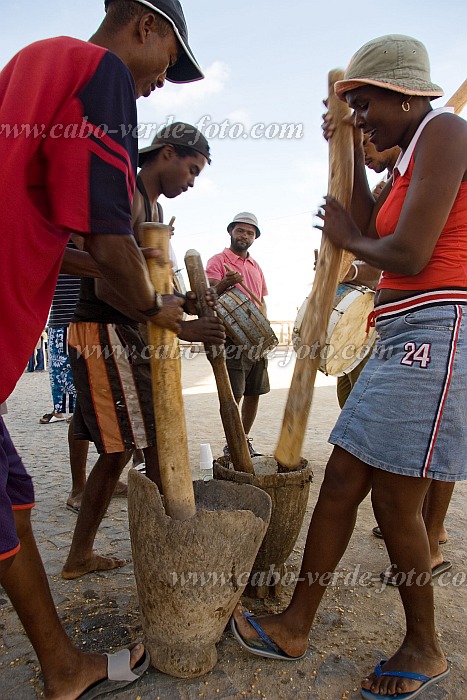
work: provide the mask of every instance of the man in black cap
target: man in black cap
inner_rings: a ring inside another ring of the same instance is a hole
[[[72,231],[84,235],[86,249],[96,262],[101,275],[118,289],[124,289],[126,301],[139,318],[179,331],[182,300],[161,304],[151,284],[143,256],[132,235],[131,210],[137,163],[137,142],[132,132],[137,123],[135,99],[163,86],[166,78],[175,82],[187,82],[204,77],[188,45],[186,25],[180,3],[175,0],[138,1],[108,0],[106,18],[88,43],[65,37],[37,42],[19,52],[0,73],[0,133],[1,191],[0,205],[2,268],[0,279],[0,357],[0,405],[10,396],[45,325],[63,254]],[[12,601],[38,656],[43,675],[46,699],[87,697],[106,692],[111,693],[138,678],[150,663],[142,644],[116,658],[80,652],[67,636],[57,615],[31,527],[30,512],[35,500],[32,483],[14,447],[2,417],[0,422],[0,582]]]
[[[149,221],[163,222],[162,208],[158,200],[162,194],[169,199],[175,198],[193,186],[195,181],[207,163],[211,163],[209,143],[202,133],[192,125],[182,122],[174,122],[162,128],[156,135],[151,145],[139,151],[138,164],[141,169],[136,180],[136,188],[133,206],[133,227],[138,241],[140,242],[137,228],[141,223]]]
[[[136,188],[132,211],[133,215],[133,228],[138,244],[142,244],[139,233],[139,224],[146,222],[163,222],[163,211],[158,199],[162,195],[169,199],[175,198],[194,186],[195,181],[207,163],[211,163],[209,143],[202,133],[192,125],[182,122],[174,122],[162,128],[156,135],[151,145],[140,150],[138,161],[141,168],[136,181]],[[184,340],[211,343],[221,342],[218,334],[220,326],[218,318],[203,317],[189,322],[182,322],[179,337]],[[178,271],[175,253],[170,244],[170,253],[174,274]],[[175,289],[179,292],[185,292],[184,288],[179,288],[179,277],[174,277]]]
[[[162,493],[158,463],[146,324],[138,324],[132,313],[108,283],[99,279],[86,278],[81,281],[80,295],[68,334],[68,345],[78,399],[74,417],[74,442],[86,440],[94,442],[100,455],[93,471],[93,488],[86,489],[86,459],[72,463],[73,501],[79,513],[71,547],[62,575],[70,580],[95,570],[115,568],[124,564],[124,560],[100,556],[93,550],[94,538],[112,494],[107,488],[109,474],[120,474],[132,451],[137,450],[137,464],[145,463],[147,476],[157,483]],[[151,146],[139,152],[141,169],[136,182],[137,187],[133,204],[133,226],[135,237],[140,245],[139,225],[144,222],[162,222],[162,210],[157,200],[161,194],[172,199],[193,187],[196,179],[210,159],[209,146],[204,136],[191,125],[178,122],[166,127],[157,134]],[[195,320],[181,321],[178,336],[184,340],[220,345],[226,340],[223,325],[219,318],[204,317]],[[81,348],[93,349],[90,357]],[[196,308],[191,308],[190,313],[196,313]]]

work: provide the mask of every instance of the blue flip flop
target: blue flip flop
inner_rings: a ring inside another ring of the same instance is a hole
[[[418,674],[409,672],[391,671],[386,672],[381,669],[383,665],[388,659],[384,659],[375,667],[374,672],[377,677],[385,676],[405,678],[419,681],[423,684],[417,689],[408,693],[402,693],[390,696],[386,695],[376,694],[362,688],[360,693],[365,700],[387,700],[389,696],[399,700],[411,700],[419,695],[431,685],[438,682],[443,679],[449,674],[450,670],[449,666],[443,673],[430,677],[422,674]]]
[[[247,640],[242,637],[232,616],[230,620],[230,624],[231,630],[235,638],[244,649],[250,653],[264,658],[277,659],[287,661],[295,661],[304,658],[306,652],[297,657],[293,657],[285,653],[265,632],[250,612],[244,612],[243,616],[257,632],[259,639]]]

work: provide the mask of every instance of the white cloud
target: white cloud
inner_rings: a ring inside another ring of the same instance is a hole
[[[178,85],[167,83],[163,90],[156,90],[147,101],[152,108],[156,107],[160,111],[166,109],[172,112],[189,105],[201,103],[205,99],[223,92],[230,76],[230,69],[228,65],[221,61],[214,61],[205,71],[205,79],[193,83]]]
[[[198,177],[195,184],[196,194],[212,197],[219,194],[220,190],[219,186],[216,181],[208,177],[203,174],[199,179]]]
[[[252,125],[251,115],[244,109],[237,109],[228,114],[228,119],[231,124],[242,124],[246,129],[250,129]]]
[[[297,159],[292,165],[292,171],[294,174],[294,187],[296,192],[309,194],[310,202],[316,202],[323,197],[326,192],[327,185],[328,159],[326,151],[317,153],[313,158],[309,157],[305,159]]]

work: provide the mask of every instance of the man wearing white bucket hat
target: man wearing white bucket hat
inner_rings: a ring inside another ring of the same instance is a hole
[[[266,317],[266,309],[264,298],[268,293],[264,276],[259,264],[250,256],[249,249],[261,233],[256,216],[249,212],[241,212],[234,217],[227,227],[231,239],[230,246],[211,258],[207,263],[206,272],[210,284],[216,288],[218,296],[235,287],[241,289],[260,309]],[[252,446],[252,442],[249,433],[256,417],[260,395],[270,392],[266,356],[257,361],[250,358],[243,348],[236,346],[232,340],[227,337],[226,344],[226,362],[233,393],[238,404],[243,399],[241,410],[242,422],[251,456],[259,456]],[[224,454],[229,455],[227,444],[224,449]]]

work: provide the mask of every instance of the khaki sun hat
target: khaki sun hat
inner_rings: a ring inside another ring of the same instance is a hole
[[[253,226],[256,230],[256,238],[258,238],[261,234],[258,224],[257,217],[253,214],[249,212],[242,212],[237,214],[229,224],[226,230],[230,233],[236,224],[241,223],[247,224]]]
[[[425,46],[419,41],[409,36],[395,34],[379,37],[367,43],[354,54],[344,74],[344,79],[335,83],[335,93],[341,100],[345,101],[345,93],[364,84],[373,85],[406,95],[427,96],[431,99],[445,95],[442,88],[431,82],[429,58]]]

